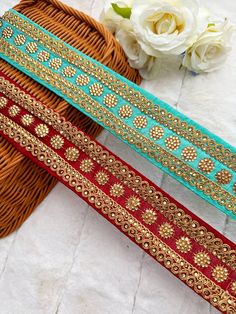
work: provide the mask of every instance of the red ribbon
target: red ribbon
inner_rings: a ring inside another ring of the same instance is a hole
[[[55,112],[34,98],[8,77],[0,71],[0,134],[15,146],[19,151],[48,172],[81,197],[91,206],[176,276],[214,306],[223,312],[236,313],[236,246],[226,238],[183,206],[145,177],[112,153]]]

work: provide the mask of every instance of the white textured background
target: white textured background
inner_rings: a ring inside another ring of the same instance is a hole
[[[47,198],[17,232],[0,241],[0,314],[169,314],[192,314],[219,313],[215,309],[179,281],[150,257],[146,255],[128,239],[102,218],[97,213],[74,194],[59,183]],[[211,74],[194,77],[182,70],[180,72],[176,63],[163,70],[157,80],[150,82],[143,82],[142,86],[177,108],[235,146],[236,144],[236,44],[235,42],[232,53],[222,70]],[[127,161],[213,226],[232,240],[236,241],[236,223],[198,197],[150,164],[108,133],[104,131],[99,138],[100,142]],[[205,3],[212,12],[227,16],[236,24],[236,0],[206,0]],[[85,12],[98,19],[103,5],[103,0],[63,0],[68,4]],[[14,0],[0,0],[0,14],[18,2]]]

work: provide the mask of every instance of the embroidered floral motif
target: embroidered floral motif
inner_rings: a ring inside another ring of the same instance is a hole
[[[131,106],[127,105],[122,105],[124,106],[121,106],[118,113],[121,118],[127,118],[131,117],[131,116],[133,112]]]
[[[77,149],[73,147],[70,147],[66,149],[65,154],[66,159],[70,161],[75,161],[77,160],[79,156],[79,152],[78,149]]]
[[[126,202],[126,208],[132,211],[134,211],[138,210],[138,209],[140,206],[141,202],[139,198],[135,196],[132,196],[128,198]]]
[[[29,114],[26,114],[22,116],[21,120],[23,124],[23,125],[28,126],[32,124],[34,120],[34,117],[33,116]]]
[[[186,253],[190,251],[192,247],[190,239],[187,237],[183,237],[179,238],[176,242],[176,246],[179,251],[183,253]]]
[[[118,183],[115,183],[115,185],[114,183],[110,189],[110,192],[111,196],[115,197],[119,197],[123,195],[124,193],[124,189],[122,185]]]
[[[172,226],[168,223],[163,223],[165,224],[160,225],[159,230],[160,235],[162,238],[167,239],[173,236],[174,232],[174,230]]]
[[[155,211],[151,209],[147,209],[142,215],[142,218],[146,224],[151,225],[157,220],[157,215]]]
[[[104,185],[108,182],[109,178],[109,176],[105,173],[106,172],[100,171],[96,173],[95,178],[99,185]]]
[[[228,277],[228,271],[225,267],[221,266],[217,266],[213,269],[212,274],[213,278],[218,282],[220,283],[221,282],[225,281]]]
[[[10,116],[13,117],[17,116],[19,114],[20,110],[20,108],[18,106],[14,105],[10,107],[8,111]]]
[[[62,148],[64,144],[64,140],[61,136],[57,135],[54,135],[50,140],[50,142],[53,148],[57,149],[61,149]]]

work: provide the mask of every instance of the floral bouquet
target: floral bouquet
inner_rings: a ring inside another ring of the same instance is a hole
[[[180,65],[195,73],[210,72],[219,68],[225,60],[230,49],[230,39],[234,29],[232,25],[227,18],[216,18],[212,16],[206,8],[200,6],[196,0],[109,0],[105,4],[103,13],[101,18],[106,27],[108,27],[120,43],[124,50],[131,66],[139,70],[142,77],[149,79],[154,78],[158,72],[160,65],[166,57],[180,58]]]

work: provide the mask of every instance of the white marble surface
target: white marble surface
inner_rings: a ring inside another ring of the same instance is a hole
[[[160,314],[192,314],[219,313],[215,309],[176,279],[166,270],[145,254],[128,239],[102,218],[91,208],[62,185],[58,185],[18,231],[4,239],[0,240],[0,314]],[[232,144],[236,146],[236,90],[236,42],[234,37],[233,51],[223,69],[208,75],[193,77],[183,70],[179,71],[177,64],[162,70],[161,75],[153,82],[143,82],[142,86],[168,102]],[[236,241],[236,224],[214,208],[144,160],[107,132],[103,132],[98,139],[114,152],[132,164],[159,185],[232,240]],[[226,15],[236,24],[236,0],[208,0],[204,2],[215,12]],[[102,8],[102,0],[86,1],[82,0],[63,0],[68,4],[98,18]],[[18,2],[14,0],[0,0],[0,14]]]

